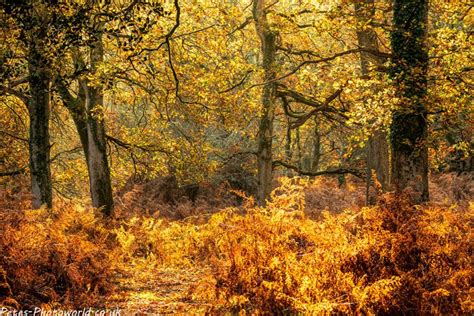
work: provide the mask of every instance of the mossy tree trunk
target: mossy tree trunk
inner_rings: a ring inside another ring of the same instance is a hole
[[[426,140],[427,136],[427,110],[425,104],[425,99],[427,88],[427,79],[428,57],[425,41],[427,27],[428,5],[428,0],[395,0],[393,8],[393,29],[391,39],[392,51],[394,58],[394,65],[390,71],[397,91],[397,96],[399,103],[392,114],[392,122],[390,128],[390,138],[392,150],[392,170],[391,183],[398,194],[408,188],[414,193],[412,197],[416,203],[429,200],[428,177],[428,156]]]
[[[28,107],[30,123],[29,130],[29,164],[31,176],[32,192],[32,208],[38,208],[45,204],[48,207],[52,207],[52,186],[50,166],[50,141],[49,129],[50,107],[50,86],[51,78],[48,67],[48,62],[44,55],[44,47],[41,46],[42,39],[39,33],[37,40],[32,42],[28,53],[29,87],[30,99],[29,97]]]

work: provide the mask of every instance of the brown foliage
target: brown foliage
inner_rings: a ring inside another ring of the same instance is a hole
[[[237,204],[237,196],[231,192],[230,186],[225,183],[218,185],[204,182],[197,184],[179,185],[174,176],[168,176],[146,181],[137,181],[129,180],[123,189],[119,191],[116,198],[118,207],[117,214],[118,217],[129,217],[133,214],[140,215],[150,212],[155,217],[160,217],[173,220],[180,220],[188,217],[217,212],[219,209]]]
[[[179,270],[185,279],[196,280],[187,292],[183,289],[181,300],[195,306],[201,305],[215,312],[244,311],[259,314],[305,313],[312,314],[393,314],[406,313],[443,314],[467,314],[474,309],[471,298],[474,278],[470,262],[473,248],[471,243],[473,212],[471,183],[453,174],[436,177],[432,182],[433,202],[423,206],[413,206],[403,197],[383,195],[375,207],[363,207],[364,195],[363,184],[351,181],[339,187],[335,180],[321,178],[314,181],[297,178],[279,178],[280,185],[273,193],[273,201],[265,208],[256,207],[253,200],[238,192],[201,184],[194,202],[177,194],[175,202],[164,203],[162,195],[164,182],[134,184],[131,190],[122,194],[124,205],[117,212],[118,217],[106,224],[91,211],[72,204],[61,203],[55,210],[22,211],[0,210],[0,271],[5,270],[7,279],[0,277],[0,304],[16,307],[14,299],[23,307],[36,306],[45,303],[71,307],[100,306],[112,291],[118,275],[137,285],[155,278],[156,271]],[[239,195],[243,203],[238,206],[223,208],[235,195]],[[172,184],[171,191],[183,189]],[[3,205],[20,205],[13,201]],[[151,216],[146,208],[156,211]]]
[[[114,246],[108,239],[109,234],[101,222],[96,218],[91,210],[68,204],[63,204],[52,210],[34,210],[18,211],[4,210],[0,212],[0,230],[2,234],[0,238],[0,266],[5,270],[11,290],[11,295],[24,308],[56,303],[68,307],[96,306],[101,304],[101,297],[110,290],[110,285],[107,281],[111,274],[111,250]]]
[[[467,209],[469,206],[469,201],[474,201],[474,172],[459,174],[453,172],[451,173],[444,173],[432,175],[430,179],[430,199],[432,204],[439,205],[449,205],[456,204],[463,209]]]

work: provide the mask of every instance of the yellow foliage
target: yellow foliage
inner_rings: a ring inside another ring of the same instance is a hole
[[[273,313],[346,314],[365,314],[398,313],[415,310],[433,313],[465,313],[473,308],[470,300],[472,271],[469,261],[472,246],[469,242],[469,226],[472,222],[473,209],[461,210],[454,207],[414,207],[403,199],[385,195],[377,207],[348,210],[339,214],[324,212],[321,221],[312,220],[305,216],[305,183],[289,179],[280,179],[281,185],[272,195],[273,199],[266,208],[256,207],[250,199],[242,209],[228,208],[213,215],[205,224],[196,225],[186,222],[161,222],[151,230],[141,220],[130,226],[130,230],[140,235],[147,231],[147,242],[153,244],[152,251],[158,260],[154,262],[167,266],[201,266],[205,274],[189,295],[191,299],[211,302],[215,311],[230,311],[259,314]],[[137,246],[145,240],[140,236]]]

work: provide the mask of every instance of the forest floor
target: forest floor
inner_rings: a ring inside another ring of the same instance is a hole
[[[282,178],[273,200],[265,209],[255,207],[251,198],[244,199],[242,205],[232,207],[226,191],[213,200],[208,198],[212,189],[201,190],[195,202],[166,203],[155,185],[137,184],[120,196],[114,221],[105,220],[93,210],[78,203],[59,201],[54,209],[28,210],[27,194],[19,195],[14,186],[0,193],[0,306],[28,308],[32,306],[76,308],[84,305],[108,309],[111,316],[119,309],[120,315],[211,314],[228,311],[264,312],[271,310],[287,310],[321,314],[327,312],[355,314],[365,310],[369,314],[378,314],[382,311],[408,311],[413,306],[430,314],[461,314],[474,308],[470,300],[472,268],[468,259],[472,252],[468,237],[472,232],[474,189],[473,175],[458,176],[451,174],[433,178],[431,184],[431,203],[415,208],[405,199],[382,195],[378,206],[365,208],[365,188],[361,183],[349,181],[342,187],[333,179],[318,178],[314,181]],[[421,250],[420,264],[414,266],[412,258]],[[340,298],[347,293],[351,293],[342,304]]]
[[[117,288],[116,292],[108,298],[107,303],[108,307],[112,310],[119,309],[122,315],[137,315],[188,314],[203,314],[209,310],[210,305],[205,302],[193,300],[190,296],[190,290],[195,287],[200,278],[204,276],[206,272],[201,269],[195,268],[155,267],[132,266],[127,270],[131,272],[124,274],[120,273],[116,275],[115,284]]]

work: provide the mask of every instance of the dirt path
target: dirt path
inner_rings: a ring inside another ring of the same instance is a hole
[[[209,309],[209,305],[204,302],[195,301],[191,299],[190,291],[204,275],[203,270],[158,267],[160,268],[130,269],[131,272],[124,274],[118,274],[115,281],[117,288],[116,292],[107,300],[110,309],[121,309],[121,315],[153,315],[176,314],[205,314]]]

